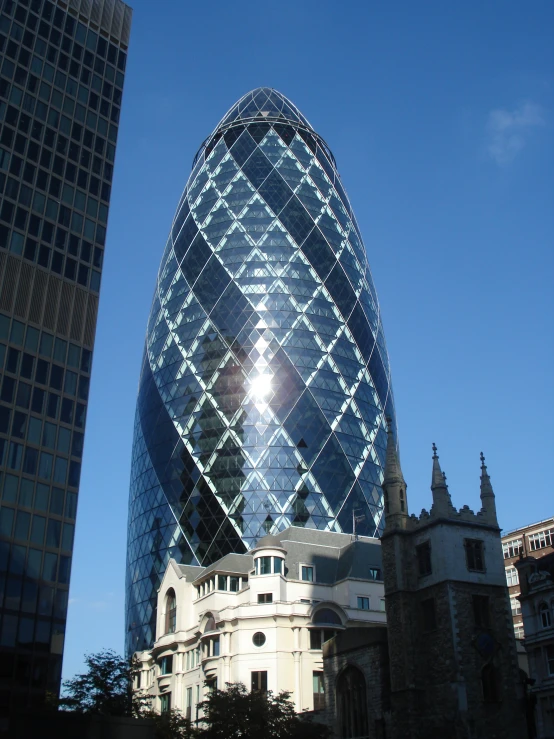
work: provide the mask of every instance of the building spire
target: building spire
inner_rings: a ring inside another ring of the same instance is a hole
[[[392,420],[387,417],[387,443],[383,485],[385,504],[385,528],[405,528],[408,512],[406,490],[407,486],[403,476],[392,430]]]
[[[435,442],[432,446],[433,452],[433,456],[432,479],[431,488],[433,495],[433,503],[432,512],[442,516],[447,515],[451,512],[452,505],[446,482],[446,475],[442,472],[437,452],[437,448]]]
[[[482,503],[482,511],[488,515],[497,524],[495,497],[490,479],[485,462],[485,458],[483,452],[480,453],[481,467],[481,472],[480,495]]]

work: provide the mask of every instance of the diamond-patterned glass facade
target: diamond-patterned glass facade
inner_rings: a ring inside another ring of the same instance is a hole
[[[293,525],[351,533],[354,517],[359,534],[378,535],[382,526],[382,479],[386,445],[385,416],[395,419],[388,360],[377,299],[360,233],[330,150],[294,105],[274,89],[260,88],[247,94],[232,108],[200,149],[176,213],[159,271],[149,322],[136,410],[129,507],[127,587],[127,647],[130,652],[150,645],[154,637],[156,591],[170,556],[185,564],[207,565],[231,551],[243,552],[255,545],[257,538]]]

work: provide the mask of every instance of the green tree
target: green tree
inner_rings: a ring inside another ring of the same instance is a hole
[[[226,690],[215,689],[201,705],[204,715],[202,720],[204,727],[197,734],[202,739],[267,739],[326,739],[331,735],[327,727],[306,720],[296,714],[293,703],[289,700],[290,693],[282,692],[275,696],[270,692],[266,694],[259,691],[249,692],[242,683],[228,684]]]
[[[131,662],[118,655],[112,650],[103,650],[97,653],[85,655],[86,672],[63,682],[63,690],[64,694],[59,703],[60,707],[80,713],[87,713],[117,716],[131,716],[136,712],[132,689],[132,680],[134,667]]]

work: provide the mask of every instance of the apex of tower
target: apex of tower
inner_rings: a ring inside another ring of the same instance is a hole
[[[387,417],[387,443],[383,485],[393,483],[403,483],[405,486],[405,482],[400,464],[392,430],[392,421],[390,417]]]
[[[385,508],[385,529],[406,528],[408,519],[407,498],[406,492],[407,486],[403,476],[392,430],[392,420],[387,417],[387,446],[383,485]]]
[[[452,504],[446,481],[446,476],[443,472],[440,465],[436,444],[434,442],[432,446],[433,452],[433,460],[431,488],[433,495],[433,505],[431,511],[432,514],[443,516],[449,515],[452,511]]]
[[[480,453],[481,466],[480,489],[480,495],[482,503],[482,512],[486,514],[493,522],[497,523],[495,497],[490,479],[485,462],[485,458],[483,452]]]

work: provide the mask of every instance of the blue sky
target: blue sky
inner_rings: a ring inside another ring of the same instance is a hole
[[[147,318],[158,266],[175,208],[198,147],[237,98],[257,86],[272,86],[291,98],[330,146],[361,228],[380,301],[392,370],[402,457],[410,512],[430,507],[431,443],[436,442],[455,506],[479,507],[479,451],[484,451],[496,496],[500,525],[506,530],[552,515],[554,300],[553,130],[554,6],[549,0],[454,3],[423,1],[283,0],[279,3],[237,2],[186,3],[181,0],[133,0],[134,15],[103,276],[75,544],[63,678],[81,671],[83,654],[109,646],[122,653],[127,503],[135,400]]]

